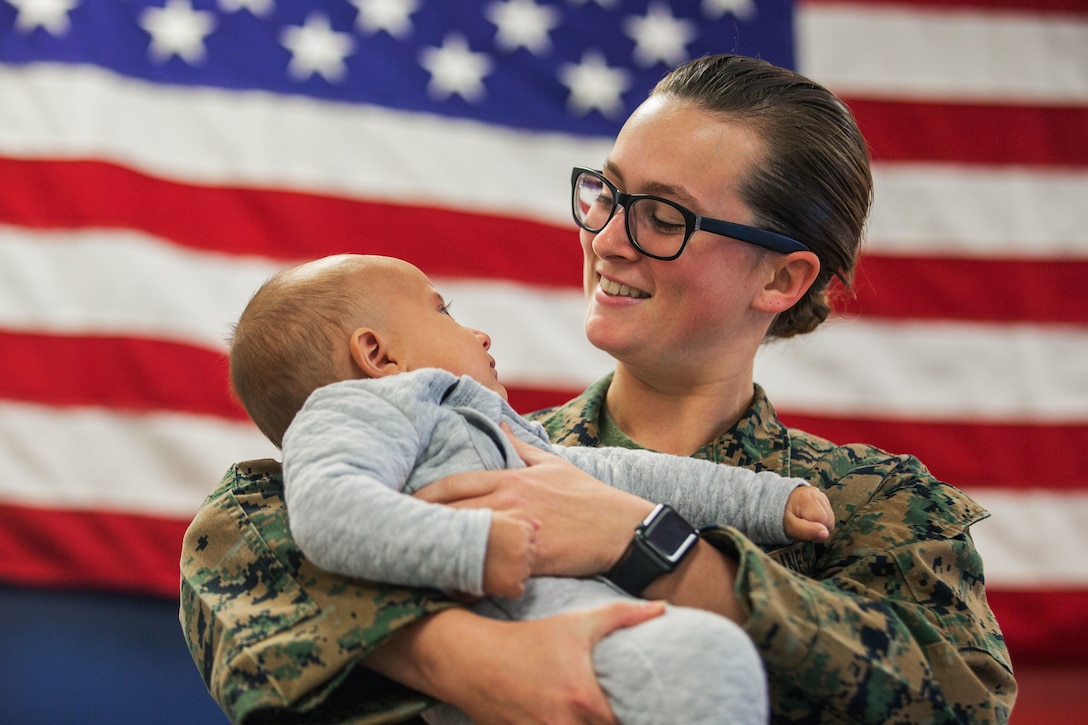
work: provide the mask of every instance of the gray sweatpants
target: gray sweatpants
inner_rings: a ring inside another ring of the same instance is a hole
[[[731,620],[700,610],[669,605],[662,616],[629,628],[617,630],[600,641],[592,651],[596,675],[621,725],[648,725],[729,723],[739,725],[762,725],[768,722],[767,686],[761,660],[749,637]],[[629,597],[598,580],[541,577],[528,580],[526,594],[516,599],[486,598],[472,607],[479,614],[503,620],[530,620],[579,609],[586,609]],[[430,725],[468,725],[472,721],[461,710],[442,704],[422,714]]]

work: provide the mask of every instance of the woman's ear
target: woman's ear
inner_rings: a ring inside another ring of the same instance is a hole
[[[398,365],[392,356],[388,345],[384,343],[378,333],[373,328],[357,328],[351,335],[349,341],[349,348],[352,359],[366,377],[373,378],[382,377],[400,372]]]
[[[806,293],[818,276],[820,268],[819,258],[811,251],[800,251],[784,255],[768,255],[767,266],[768,277],[754,304],[755,308],[761,311],[776,314],[790,308]]]

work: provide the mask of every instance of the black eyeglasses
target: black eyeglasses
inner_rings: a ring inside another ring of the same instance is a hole
[[[639,252],[654,259],[670,261],[680,257],[693,233],[700,230],[739,240],[781,253],[809,250],[807,246],[787,236],[751,226],[700,216],[673,201],[650,195],[624,193],[605,178],[601,172],[576,166],[572,173],[572,209],[574,218],[579,227],[593,233],[599,233],[609,222],[620,206],[625,209],[625,227],[630,241]]]

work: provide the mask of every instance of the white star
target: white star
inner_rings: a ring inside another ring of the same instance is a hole
[[[755,18],[757,11],[755,0],[702,0],[702,13],[709,18],[719,18],[728,13],[741,20],[749,21]]]
[[[354,52],[355,42],[349,33],[334,31],[327,16],[319,12],[312,12],[307,18],[304,26],[288,26],[281,32],[281,44],[291,52],[292,57],[287,69],[290,76],[302,82],[317,73],[330,83],[339,82],[346,74],[345,58]]]
[[[236,12],[247,8],[253,16],[262,17],[266,17],[270,15],[274,9],[274,4],[273,0],[219,0],[219,7],[224,11],[230,13]]]
[[[149,54],[155,60],[164,62],[174,55],[178,55],[188,63],[193,64],[202,60],[205,55],[204,38],[215,29],[215,18],[212,12],[194,10],[188,0],[167,0],[166,6],[162,8],[149,7],[140,15],[139,25],[151,35]]]
[[[80,0],[7,0],[18,11],[14,28],[28,33],[39,27],[46,29],[52,36],[60,36],[65,34],[70,28],[69,12],[78,5]]]
[[[608,67],[604,57],[598,51],[588,50],[584,51],[580,64],[564,64],[559,71],[560,81],[570,89],[571,94],[567,105],[583,115],[596,108],[604,115],[613,117],[622,112],[623,106],[620,96],[630,85],[627,72],[622,69]]]
[[[520,47],[524,47],[533,53],[539,55],[550,49],[551,43],[548,33],[559,24],[558,12],[554,8],[536,5],[534,0],[507,0],[507,2],[492,2],[486,8],[486,18],[498,27],[495,42],[498,47],[507,51],[513,51]]]
[[[356,24],[359,29],[368,34],[375,34],[383,29],[393,37],[402,38],[408,35],[412,29],[410,15],[418,9],[418,0],[349,0],[357,9],[359,13]]]
[[[631,16],[624,21],[625,33],[637,43],[633,53],[634,60],[644,67],[648,67],[659,61],[670,67],[677,65],[688,59],[686,45],[694,40],[697,33],[691,21],[675,18],[667,6],[656,1],[648,7],[646,16]]]
[[[427,91],[435,98],[444,99],[453,94],[459,95],[465,100],[471,102],[480,100],[485,94],[482,78],[492,70],[492,63],[486,54],[471,52],[464,37],[451,32],[444,40],[441,48],[426,48],[421,52],[420,63],[431,75]]]

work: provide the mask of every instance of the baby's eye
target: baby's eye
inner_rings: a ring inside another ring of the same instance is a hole
[[[452,301],[446,302],[444,301],[439,309],[440,312],[449,316],[452,317],[450,310],[452,307]]]

